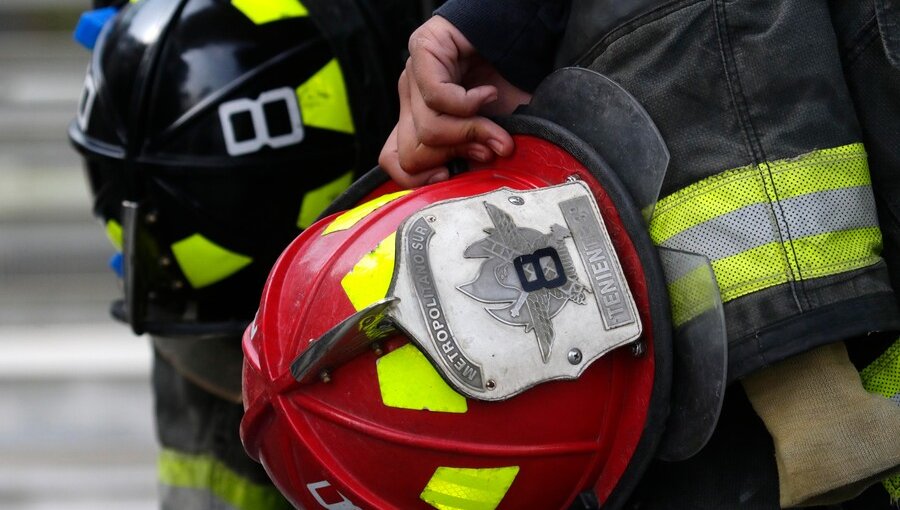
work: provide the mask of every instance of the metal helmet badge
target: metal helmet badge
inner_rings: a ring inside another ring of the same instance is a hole
[[[552,225],[549,234],[543,234],[531,228],[518,227],[510,216],[491,204],[485,203],[485,208],[494,227],[485,229],[487,237],[467,247],[464,253],[465,258],[486,258],[474,280],[456,288],[482,303],[505,306],[484,308],[493,318],[512,326],[523,326],[526,332],[534,330],[545,364],[549,358],[554,335],[552,320],[569,300],[583,306],[586,302],[585,294],[591,290],[579,281],[565,241],[571,235],[568,229],[557,224]]]
[[[487,237],[469,246],[463,254],[468,258],[486,258],[474,280],[456,288],[482,303],[506,306],[485,308],[490,315],[499,321],[512,326],[523,326],[526,332],[534,330],[544,363],[548,363],[554,336],[552,320],[569,301],[577,305],[586,305],[592,290],[579,280],[574,263],[565,240],[572,237],[571,230],[558,224],[551,225],[549,233],[544,234],[533,229],[517,226],[509,215],[491,204],[485,203],[485,208],[494,227],[485,229]],[[594,238],[585,255],[590,260],[595,257],[597,272],[606,285],[601,292],[612,297],[606,302],[613,306],[600,309],[605,312],[605,326],[625,325],[634,321],[633,311],[622,294],[621,276],[617,266],[611,268],[603,251],[605,240]],[[511,197],[510,204],[523,205],[520,197]],[[584,221],[585,215],[577,220]]]
[[[441,367],[444,376],[457,390],[474,398],[503,400],[543,381],[574,378],[602,354],[638,339],[642,329],[633,299],[591,191],[584,183],[576,181],[534,190],[520,191],[504,188],[480,195],[436,203],[410,216],[398,231],[399,261],[389,296],[399,298],[394,311],[387,311],[395,324],[412,338]],[[577,306],[565,307],[571,301]]]

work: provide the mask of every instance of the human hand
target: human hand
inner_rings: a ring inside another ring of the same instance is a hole
[[[530,101],[530,95],[507,82],[486,60],[482,59],[466,38],[447,20],[435,15],[412,34],[409,45],[410,58],[399,80],[400,116],[397,124],[383,147],[379,160],[381,167],[401,186],[412,187],[448,179],[447,160],[463,156],[480,162],[489,162],[496,156],[508,156],[514,148],[511,136],[498,125],[483,116],[511,113],[517,105]]]

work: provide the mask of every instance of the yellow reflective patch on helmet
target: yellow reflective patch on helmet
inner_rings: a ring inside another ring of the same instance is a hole
[[[378,244],[375,248],[364,256],[341,280],[341,285],[357,311],[364,309],[371,304],[384,298],[388,291],[393,273],[395,258],[395,245],[396,233],[392,233]]]
[[[302,17],[308,16],[308,11],[304,5],[297,0],[232,0],[232,5],[246,15],[250,20],[259,25],[287,18]]]
[[[355,130],[344,79],[341,69],[336,59],[332,59],[310,78],[296,89],[297,95],[301,109],[303,124],[307,126],[336,131],[349,134],[354,134]]]
[[[519,471],[518,465],[509,467],[478,469],[438,467],[434,474],[421,494],[419,498],[434,507],[443,510],[493,510],[498,506],[512,484]]]
[[[106,231],[107,237],[111,243],[117,250],[121,251],[123,246],[122,226],[115,220],[108,220],[106,223]]]
[[[349,229],[359,221],[377,209],[390,202],[411,192],[413,190],[404,190],[384,195],[349,210],[339,216],[323,231],[322,235],[326,235],[338,231]]]
[[[377,372],[380,391],[384,405],[396,408],[453,413],[467,413],[467,403],[465,397],[456,392],[444,381],[421,351],[410,343],[377,359]]]
[[[194,288],[201,288],[213,284],[230,276],[251,263],[253,258],[233,252],[216,244],[199,234],[195,234],[172,244],[171,249],[182,271],[190,284]]]
[[[303,198],[300,211],[297,222],[297,226],[302,229],[307,228],[312,225],[321,213],[345,190],[349,187],[353,180],[353,172],[351,171],[344,174],[338,178],[320,187],[306,193]]]

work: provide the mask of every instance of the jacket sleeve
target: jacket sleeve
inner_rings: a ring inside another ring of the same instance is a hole
[[[483,57],[490,61],[505,78],[518,87],[527,91],[533,91],[542,78],[552,70],[555,51],[567,21],[570,0],[450,0],[434,12],[452,23],[466,36]]]

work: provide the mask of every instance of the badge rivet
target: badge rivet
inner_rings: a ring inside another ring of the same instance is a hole
[[[436,217],[432,215],[429,215],[425,217],[426,221],[430,222],[428,223],[433,223],[436,221]]]
[[[514,205],[522,205],[524,204],[524,200],[522,197],[518,196],[512,196],[508,198],[509,202]]]
[[[331,378],[330,374],[328,370],[322,370],[320,373],[320,380],[324,383],[329,383],[331,382]]]
[[[490,379],[486,381],[485,385],[488,390],[492,390],[496,388],[496,384],[494,380]]]
[[[155,212],[152,212],[145,215],[145,222],[148,224],[155,224],[157,221],[157,216]]]
[[[580,364],[583,358],[582,352],[576,348],[568,352],[567,358],[570,364],[575,365]]]
[[[173,290],[180,290],[184,288],[184,282],[180,280],[176,280],[172,282],[171,286]]]
[[[170,258],[166,256],[164,256],[159,259],[159,265],[162,267],[168,267],[172,264],[170,263],[172,262]]]
[[[581,180],[580,176],[576,175],[578,174],[572,174],[574,175],[570,175],[566,178],[566,182],[572,183],[573,182],[577,182]]]
[[[384,353],[382,346],[380,342],[374,342],[371,346],[372,349],[375,355],[379,357],[383,355]]]

